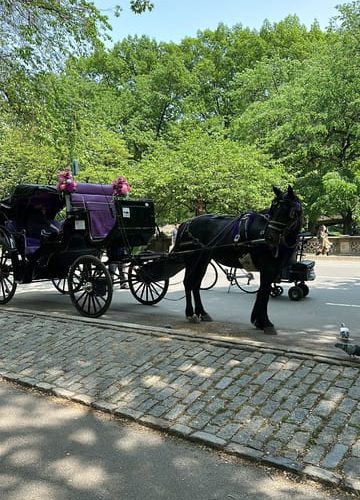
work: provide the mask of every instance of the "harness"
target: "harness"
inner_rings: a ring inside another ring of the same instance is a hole
[[[249,247],[261,243],[265,243],[264,234],[266,229],[270,229],[278,233],[284,233],[284,228],[291,229],[298,224],[296,219],[290,224],[278,221],[272,220],[269,213],[261,213],[247,212],[237,217],[224,226],[221,231],[217,234],[206,244],[199,240],[191,231],[191,225],[194,219],[200,216],[194,217],[186,222],[183,227],[179,239],[180,243],[179,247],[184,249],[196,246],[198,250],[209,250],[213,249],[217,242],[221,237],[225,231],[231,229],[232,239],[233,243],[217,246],[225,247],[234,245],[239,246],[243,245]],[[255,239],[251,239],[250,232],[254,219],[255,215],[262,217],[265,221],[265,226],[259,231],[259,238]],[[281,235],[282,244],[289,248],[296,248],[297,242],[292,245],[287,243],[283,234]],[[278,244],[276,254],[278,251]]]
[[[263,238],[252,240],[249,237],[249,233],[254,217],[254,212],[250,212],[241,215],[237,220],[237,224],[233,233],[233,239],[234,243],[239,244],[246,242],[254,243],[263,242],[264,240]],[[267,223],[269,223],[269,219],[268,215],[262,214],[257,214],[265,219]],[[260,231],[259,236],[264,236],[265,229]]]
[[[225,225],[219,233],[215,235],[215,237],[206,244],[199,240],[191,231],[191,224],[195,217],[185,222],[180,234],[180,248],[192,247],[196,245],[198,249],[210,249],[214,248],[216,241],[220,239],[223,233],[232,228],[231,232],[232,234],[233,243],[218,246],[224,247],[233,246],[234,244],[237,246],[260,243],[264,243],[264,239],[261,238],[253,240],[249,239],[249,232],[255,216],[254,212],[250,212],[248,213],[242,214],[229,222],[229,224]],[[264,218],[267,223],[269,219],[267,215],[263,214],[257,214]],[[263,236],[265,228],[260,232],[260,236]],[[184,237],[186,238],[184,242]]]

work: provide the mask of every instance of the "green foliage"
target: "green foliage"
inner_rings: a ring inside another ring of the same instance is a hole
[[[26,0],[2,0],[0,4],[0,56],[2,61],[9,65],[21,64],[26,68],[43,68],[45,64],[49,67],[55,67],[64,62],[64,57],[71,53],[85,53],[99,42],[98,33],[110,28],[106,18],[100,14],[92,2],[85,0],[34,0],[30,2]]]
[[[55,173],[76,158],[80,164],[79,181],[110,182],[120,174],[125,175],[133,186],[132,195],[154,197],[161,220],[182,219],[202,210],[236,213],[243,210],[264,208],[270,200],[272,183],[284,186],[293,181],[304,202],[311,223],[321,215],[342,216],[345,231],[349,232],[359,217],[360,139],[359,115],[360,61],[360,0],[342,5],[337,16],[325,32],[315,22],[309,30],[293,15],[277,23],[265,21],[259,32],[237,25],[230,28],[221,24],[214,30],[205,30],[178,43],[160,43],[145,36],[128,37],[108,50],[101,44],[109,29],[107,21],[88,0],[3,0],[0,4],[0,55],[3,65],[0,75],[0,191],[4,193],[17,182],[55,182]],[[135,14],[154,8],[150,0],[128,0]]]
[[[322,214],[330,216],[340,214],[346,223],[343,228],[345,233],[350,233],[352,230],[352,222],[353,218],[359,220],[360,208],[360,176],[355,177],[353,182],[346,179],[342,178],[338,172],[328,172],[323,176],[322,181],[323,189],[317,200],[313,204],[311,208],[317,215]]]
[[[154,7],[154,3],[148,0],[130,0],[130,6],[133,11],[137,14],[139,14],[147,10],[151,11]]]
[[[236,213],[247,210],[264,208],[271,198],[271,184],[283,185],[290,179],[281,167],[251,146],[241,146],[227,139],[215,136],[210,136],[200,130],[193,130],[191,135],[184,136],[174,147],[159,141],[151,153],[145,156],[138,166],[138,171],[132,182],[136,194],[155,198],[159,216],[179,220],[194,214],[198,208],[202,208],[209,212]]]
[[[56,161],[56,155],[54,149],[44,144],[40,144],[32,139],[29,130],[13,129],[6,129],[2,131],[0,142],[0,196],[3,197],[11,191],[16,184],[21,183],[38,183],[43,184],[54,183],[56,179],[56,174],[59,167]]]
[[[104,128],[89,128],[89,132],[82,136],[77,149],[76,159],[78,159],[81,169],[78,178],[81,181],[99,183],[111,183],[121,174],[126,174],[128,167],[128,161],[129,153],[123,140],[120,135]]]
[[[329,184],[328,171],[333,173],[352,191],[358,171],[358,162],[360,143],[358,120],[360,103],[358,91],[360,84],[359,71],[359,51],[351,40],[359,30],[355,23],[351,23],[351,32],[343,28],[349,24],[344,21],[341,30],[329,33],[329,44],[321,43],[316,52],[302,62],[292,65],[287,61],[284,66],[289,69],[276,87],[272,86],[265,99],[261,92],[265,85],[271,85],[269,75],[266,71],[259,73],[258,99],[238,111],[239,115],[233,122],[232,137],[243,142],[251,141],[283,163],[287,171],[296,176],[297,186],[305,197],[311,219],[316,219],[322,212],[331,215],[339,215],[340,205],[325,202],[331,198],[331,189],[336,194],[339,188],[339,182]],[[353,223],[355,211],[352,196],[348,208],[341,211],[346,232]],[[239,87],[234,86],[234,96],[244,95],[244,79],[237,81]],[[359,20],[359,1],[350,10],[354,16],[356,9]],[[268,64],[273,65],[275,59],[271,59]],[[255,78],[245,81],[254,82]]]

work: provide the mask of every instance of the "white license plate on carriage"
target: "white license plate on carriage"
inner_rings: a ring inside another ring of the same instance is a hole
[[[123,218],[130,218],[130,208],[128,207],[122,207],[122,214]]]
[[[85,220],[75,220],[75,230],[85,230],[86,226],[85,225]]]

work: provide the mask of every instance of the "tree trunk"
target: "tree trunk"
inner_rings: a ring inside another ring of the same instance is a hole
[[[205,202],[202,200],[197,200],[195,203],[195,214],[196,216],[201,215],[205,213],[206,213],[206,209]]]
[[[347,210],[346,212],[342,214],[343,218],[343,234],[347,235],[351,235],[353,231],[354,223],[351,210]]]

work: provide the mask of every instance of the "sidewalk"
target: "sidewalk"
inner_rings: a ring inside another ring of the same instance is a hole
[[[2,377],[108,412],[200,442],[246,458],[293,471],[311,478],[330,483],[360,493],[360,363],[349,359],[336,360],[319,355],[303,354],[294,352],[198,337],[194,338],[181,332],[111,323],[103,321],[16,313],[0,309],[0,373]]]

